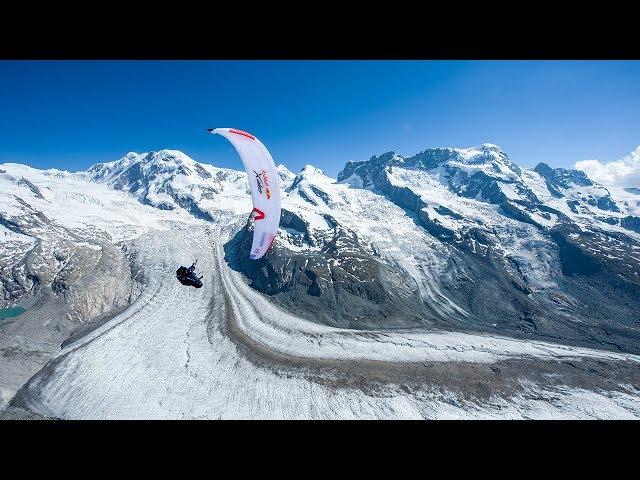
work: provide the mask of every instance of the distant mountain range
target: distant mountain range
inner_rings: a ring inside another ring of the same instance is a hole
[[[640,353],[640,189],[607,188],[590,180],[583,172],[538,164],[533,170],[519,167],[496,145],[486,144],[471,148],[435,148],[407,157],[391,152],[347,164],[335,180],[309,164],[296,175],[282,165],[278,167],[284,192],[281,228],[271,252],[258,262],[247,259],[252,225],[248,221],[224,247],[226,262],[243,273],[252,287],[269,296],[270,300],[308,319],[329,325],[361,329],[431,328],[486,332]],[[95,165],[85,172],[39,171],[13,164],[0,165],[0,178],[5,193],[0,204],[0,224],[6,239],[0,247],[3,303],[7,305],[49,286],[55,294],[83,296],[76,286],[79,276],[68,266],[61,250],[47,248],[47,240],[90,242],[100,237],[99,229],[74,224],[72,211],[52,222],[53,211],[62,211],[70,192],[49,192],[38,183],[39,175],[57,176],[70,182],[99,185],[102,191],[134,198],[147,207],[167,212],[185,212],[199,220],[220,222],[247,216],[251,209],[245,173],[199,163],[178,150],[163,150],[144,154],[130,153],[117,161]],[[107,303],[124,304],[128,295],[114,286],[106,304],[76,311],[78,318],[108,310]],[[73,258],[91,257],[91,247],[81,254],[75,245]],[[118,225],[117,211],[100,221]]]

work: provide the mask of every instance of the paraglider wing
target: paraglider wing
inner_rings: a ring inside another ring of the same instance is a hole
[[[207,130],[211,133],[221,135],[232,143],[241,158],[248,176],[253,205],[254,221],[254,233],[250,255],[250,259],[259,259],[266,253],[274,239],[280,222],[281,206],[279,177],[277,173],[274,161],[266,147],[254,136],[246,132],[231,128],[216,128]]]

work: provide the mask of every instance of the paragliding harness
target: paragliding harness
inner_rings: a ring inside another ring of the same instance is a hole
[[[197,259],[189,268],[182,266],[177,269],[176,274],[177,278],[182,285],[195,287],[196,288],[200,288],[204,285],[201,280],[203,276],[196,276],[195,271],[195,267],[197,263]]]

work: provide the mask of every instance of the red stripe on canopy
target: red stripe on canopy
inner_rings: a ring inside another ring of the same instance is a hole
[[[249,138],[253,140],[255,140],[255,137],[252,135],[246,132],[240,130],[234,129],[229,129],[230,132],[233,133],[237,134],[242,135]]]

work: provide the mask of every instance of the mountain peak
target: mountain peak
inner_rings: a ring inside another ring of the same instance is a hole
[[[143,163],[147,163],[173,161],[173,162],[182,163],[182,162],[192,164],[197,162],[184,153],[178,150],[164,149],[159,150],[145,153],[137,155]]]
[[[483,143],[480,147],[487,150],[494,151],[502,153],[504,153],[504,151],[497,145],[490,143]]]
[[[521,170],[506,154],[499,146],[489,143],[485,143],[479,146],[464,148],[430,148],[409,157],[399,155],[392,151],[376,156],[372,156],[368,161],[348,162],[345,167],[338,175],[338,182],[346,181],[354,186],[369,188],[373,185],[377,175],[388,167],[398,166],[406,169],[427,171],[441,167],[453,171],[464,171],[468,175],[482,172],[491,177],[499,179],[512,181],[520,176]]]
[[[185,163],[194,166],[197,162],[184,153],[178,150],[164,149],[141,153],[130,151],[119,159],[109,162],[99,163],[89,168],[87,172],[95,177],[98,173],[102,180],[119,174],[136,164],[143,166],[147,166],[155,164],[164,164],[171,163],[178,165]]]
[[[632,167],[637,164],[640,163],[640,146],[638,146],[628,155],[622,158],[620,162],[627,165]]]
[[[181,176],[189,177],[191,183],[197,183],[211,178],[212,174],[209,170],[179,150],[161,149],[161,150],[142,153],[129,152],[118,160],[94,165],[87,172],[91,180],[99,182],[107,183],[117,189],[126,189],[132,193],[146,191],[150,188],[151,184],[160,184],[170,179]]]
[[[541,162],[534,167],[534,171],[538,173],[543,177],[553,171],[553,167],[552,169],[547,163]]]
[[[301,169],[300,174],[307,176],[310,175],[324,175],[324,172],[320,169],[310,164],[307,164]]]
[[[296,175],[288,169],[284,164],[279,164],[276,168],[276,170],[282,178],[283,177],[292,177]]]
[[[296,175],[292,172],[283,164],[279,164],[276,169],[276,170],[281,182],[281,186],[285,189],[289,187],[296,177]]]
[[[553,168],[545,163],[541,162],[533,169],[546,180],[547,184],[568,188],[570,183],[582,186],[591,186],[593,183],[583,171],[563,168]]]

